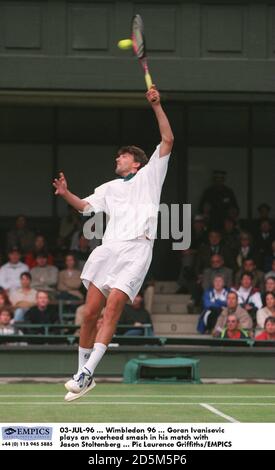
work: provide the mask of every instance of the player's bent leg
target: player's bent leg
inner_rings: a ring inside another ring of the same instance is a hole
[[[107,301],[103,319],[103,323],[96,336],[95,343],[101,343],[107,346],[111,341],[116,329],[117,322],[118,322],[124,307],[126,303],[129,299],[128,295],[122,291],[115,288],[111,290],[111,291]]]
[[[85,307],[83,313],[83,319],[80,331],[80,338],[79,343],[80,347],[85,348],[90,348],[93,346],[94,342],[97,332],[96,327],[97,321],[106,302],[106,299],[102,292],[95,286],[90,282],[86,299]]]
[[[67,401],[72,401],[84,395],[95,386],[93,375],[97,366],[107,349],[107,347],[112,338],[116,328],[116,325],[119,319],[125,304],[128,299],[128,295],[118,289],[112,289],[107,301],[103,319],[103,323],[96,337],[93,350],[88,360],[82,369],[81,374],[72,381],[67,382],[65,386],[69,392],[64,399]]]
[[[97,331],[97,321],[105,304],[106,300],[101,291],[92,284],[90,284],[88,291],[80,333],[79,354],[78,372],[70,380],[65,383],[65,387],[69,392],[78,393],[89,387],[89,391],[92,387],[90,377],[86,377],[87,373],[83,375],[82,369],[89,358],[91,353]]]

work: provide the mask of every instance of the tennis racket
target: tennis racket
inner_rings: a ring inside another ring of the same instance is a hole
[[[152,80],[149,71],[147,62],[146,49],[144,31],[143,21],[140,15],[136,13],[132,20],[132,31],[131,36],[133,45],[133,49],[135,54],[139,60],[144,72],[144,76],[146,85],[149,91],[152,86]]]

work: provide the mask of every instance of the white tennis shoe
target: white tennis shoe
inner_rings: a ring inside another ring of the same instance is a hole
[[[96,386],[95,380],[94,380],[92,375],[88,373],[82,372],[77,376],[75,376],[71,379],[65,383],[65,387],[68,391],[67,395],[65,396],[65,400],[67,401],[71,401],[76,399],[79,398],[85,394],[90,390]]]

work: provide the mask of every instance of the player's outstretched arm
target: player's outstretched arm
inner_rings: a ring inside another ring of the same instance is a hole
[[[162,157],[170,153],[172,149],[174,138],[172,130],[170,124],[166,115],[161,105],[160,99],[160,95],[154,84],[146,94],[147,99],[151,105],[155,113],[158,123],[161,136],[160,157]]]
[[[55,195],[59,195],[64,198],[67,203],[77,210],[82,212],[87,205],[87,202],[86,202],[82,200],[77,196],[70,192],[68,189],[66,178],[62,172],[59,173],[59,178],[54,179],[53,185],[55,188]]]

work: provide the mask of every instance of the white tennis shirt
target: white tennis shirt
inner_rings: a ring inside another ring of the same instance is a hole
[[[96,188],[93,194],[83,199],[89,203],[85,209],[84,214],[92,210],[94,213],[105,212],[108,216],[109,220],[104,234],[103,241],[116,240],[132,240],[141,237],[146,237],[152,240],[156,237],[158,212],[162,187],[167,171],[168,162],[170,154],[160,157],[159,154],[160,145],[158,145],[155,150],[148,163],[142,168],[130,180],[118,179],[112,180]]]

